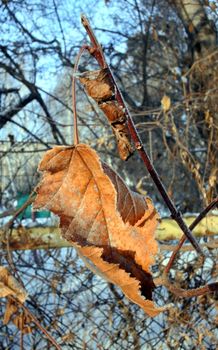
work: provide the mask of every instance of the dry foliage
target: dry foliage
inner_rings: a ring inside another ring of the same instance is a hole
[[[35,209],[47,208],[59,216],[62,235],[76,247],[90,269],[99,274],[111,282],[119,286],[128,298],[143,308],[145,312],[153,317],[165,309],[156,307],[152,300],[152,291],[155,286],[150,271],[150,267],[158,250],[157,243],[154,238],[154,232],[158,223],[158,215],[149,198],[144,197],[129,190],[120,177],[107,164],[102,164],[96,152],[88,146],[83,144],[78,144],[77,146],[67,147],[56,147],[46,153],[39,166],[39,170],[43,172],[43,177],[36,190],[37,196],[34,205]]]
[[[14,295],[19,302],[24,303],[27,297],[27,293],[24,289],[10,273],[7,268],[0,266],[0,296],[1,298],[5,297],[8,298],[6,307],[4,315],[3,323],[6,324],[11,320],[17,327],[20,330],[24,333],[28,333],[32,331],[29,325],[31,319],[23,313],[19,308],[18,304],[9,297]]]
[[[170,110],[171,105],[171,101],[170,97],[169,97],[165,95],[164,95],[161,101],[161,105],[164,112],[166,112]]]
[[[27,295],[24,289],[23,288],[17,281],[9,272],[7,268],[0,266],[0,297],[7,297],[11,295],[16,296],[16,297],[19,301],[23,303],[26,299]]]

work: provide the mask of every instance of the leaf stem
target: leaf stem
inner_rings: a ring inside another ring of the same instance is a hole
[[[80,59],[85,49],[86,51],[87,47],[88,46],[84,45],[80,48],[78,55],[76,56],[76,60],[74,65],[72,81],[72,103],[73,115],[74,129],[73,144],[76,145],[79,143],[79,139],[78,126],[77,120],[76,101],[76,72],[77,72]]]
[[[108,68],[109,75],[115,87],[115,97],[120,105],[124,108],[127,120],[127,124],[129,129],[130,134],[135,145],[135,147],[138,151],[146,167],[150,174],[152,179],[171,213],[171,217],[175,220],[184,233],[198,253],[204,258],[204,254],[199,244],[189,228],[184,221],[181,215],[170,198],[165,188],[144,147],[135,126],[128,109],[111,70],[104,57],[104,54],[101,47],[96,38],[90,25],[88,21],[83,14],[81,18],[84,26],[89,36],[91,42],[93,46],[91,47],[86,47],[91,55],[95,57],[99,64],[101,68]]]

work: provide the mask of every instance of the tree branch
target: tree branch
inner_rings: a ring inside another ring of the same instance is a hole
[[[19,66],[15,63],[8,53],[7,48],[2,46],[0,46],[0,47],[7,58],[15,65],[16,69],[6,64],[2,60],[0,63],[0,68],[2,68],[14,78],[21,82],[30,90],[32,94],[34,94],[35,98],[40,105],[44,112],[47,120],[52,132],[52,134],[57,144],[61,143],[66,144],[66,140],[65,139],[58,128],[53,120],[52,116],[51,116],[45,103],[39,91],[38,90],[37,86],[27,80]]]
[[[147,169],[150,174],[152,179],[156,186],[164,201],[171,213],[171,217],[175,220],[186,236],[187,238],[195,248],[198,253],[204,258],[204,253],[193,235],[191,231],[185,223],[180,213],[175,206],[168,194],[160,178],[149,157],[144,147],[140,137],[135,127],[134,123],[121,93],[111,70],[105,59],[102,49],[95,36],[89,22],[86,17],[82,15],[81,19],[84,26],[90,38],[92,46],[88,47],[87,48],[89,52],[97,61],[102,69],[107,68],[108,70],[108,75],[112,82],[115,88],[116,93],[115,97],[118,103],[123,109],[125,113],[130,134],[135,145],[135,147],[138,151]]]
[[[0,94],[5,94],[14,93],[18,93],[19,89],[20,88],[0,88]]]
[[[35,99],[36,99],[36,97],[35,93],[31,92],[30,94],[21,99],[19,103],[12,107],[7,111],[4,113],[0,113],[0,129],[9,121],[13,118],[13,116],[17,114],[20,111],[27,105]]]

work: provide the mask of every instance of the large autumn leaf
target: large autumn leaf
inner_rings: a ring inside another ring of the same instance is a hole
[[[165,309],[156,307],[152,300],[152,291],[155,286],[150,271],[150,266],[153,262],[158,249],[154,236],[154,232],[158,222],[158,215],[153,206],[151,200],[129,190],[121,178],[107,165],[101,162],[95,151],[86,145],[79,144],[75,146],[69,147],[59,146],[54,148],[46,153],[39,166],[39,170],[43,172],[42,180],[36,189],[37,195],[34,205],[34,209],[47,208],[59,216],[62,235],[76,247],[88,267],[111,282],[119,286],[128,298],[142,307],[147,314],[154,316]]]

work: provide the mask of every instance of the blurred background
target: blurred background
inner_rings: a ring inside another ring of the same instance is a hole
[[[0,5],[1,41],[0,50],[0,228],[4,225],[23,204],[41,177],[37,172],[38,163],[45,151],[56,145],[69,145],[73,144],[72,77],[75,58],[81,46],[89,41],[80,20],[80,14],[86,14],[102,47],[150,157],[167,189],[169,195],[183,214],[193,216],[202,211],[217,195],[218,155],[218,1],[190,0],[112,0],[106,1],[42,0],[1,0]],[[30,249],[18,250],[10,242],[11,229],[7,236],[7,245],[1,231],[1,266],[7,266],[29,293],[26,305],[56,340],[62,349],[216,349],[218,338],[217,296],[213,294],[207,296],[189,299],[177,299],[164,288],[157,288],[154,294],[158,305],[174,302],[174,308],[153,319],[146,316],[140,308],[128,301],[117,288],[107,283],[86,269],[73,248],[68,247],[52,249],[48,246],[40,250],[35,242]],[[77,102],[80,142],[89,144],[123,177],[130,188],[151,197],[162,218],[168,217],[169,213],[137,153],[125,163],[119,159],[113,133],[105,117],[91,98],[87,97],[78,80],[77,89]],[[209,256],[204,265],[200,266],[196,254],[190,250],[182,251],[170,275],[172,283],[178,283],[184,288],[196,288],[216,278],[217,236],[206,226],[200,242],[208,250]],[[30,324],[30,332],[21,331],[11,322],[4,326],[1,320],[0,335],[0,349],[53,349],[52,344],[35,324]],[[34,213],[29,206],[13,223],[18,239],[27,235],[31,226],[49,230],[58,224],[56,218],[46,211]],[[167,262],[175,241],[165,241],[170,235],[160,241],[160,254],[153,269],[155,276],[159,276]],[[88,54],[84,54],[79,65],[79,72],[97,69],[96,63]],[[5,300],[1,299],[0,313],[2,320],[5,310]],[[212,217],[218,215],[215,209]]]

